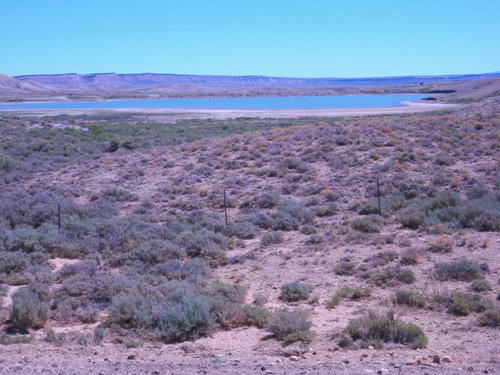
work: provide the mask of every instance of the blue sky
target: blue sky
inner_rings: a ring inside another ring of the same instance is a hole
[[[481,73],[500,70],[500,1],[424,0],[307,0],[136,0],[2,0],[0,7],[0,73],[11,75],[34,74],[115,72],[120,73],[141,73],[146,72],[188,74],[253,75],[308,77],[352,77]]]

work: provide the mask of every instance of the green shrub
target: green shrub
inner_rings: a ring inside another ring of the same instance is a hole
[[[417,204],[412,204],[402,210],[398,218],[399,223],[400,223],[405,227],[411,229],[418,229],[424,222],[427,216],[422,206],[418,206]]]
[[[427,345],[428,341],[423,331],[418,326],[411,324],[405,324],[396,320],[393,312],[390,311],[386,314],[380,314],[370,313],[368,317],[350,321],[343,334],[351,338],[354,342],[360,340],[363,347],[367,347],[375,343],[396,343],[405,345],[415,349],[423,348]]]
[[[333,308],[339,305],[340,302],[342,298],[338,295],[334,294],[326,303],[326,307],[329,308]]]
[[[277,193],[269,192],[256,197],[254,200],[256,204],[259,208],[263,208],[268,209],[273,208],[278,205],[281,201],[281,196]]]
[[[369,263],[369,266],[372,268],[379,267],[377,266],[382,266],[395,260],[399,257],[399,254],[395,251],[390,250],[388,251],[384,251],[376,254],[364,260],[365,263]]]
[[[245,324],[250,326],[254,326],[260,328],[264,328],[266,325],[271,315],[270,311],[266,308],[257,306],[250,306],[246,305],[244,308],[244,312],[246,316],[245,320]]]
[[[483,280],[479,279],[480,280],[474,280],[471,285],[472,290],[476,292],[484,292],[489,291],[491,290],[491,286],[487,280]]]
[[[24,344],[28,344],[33,342],[35,338],[31,335],[11,336],[8,335],[4,333],[0,336],[0,345],[5,345]]]
[[[400,263],[403,265],[412,265],[417,264],[420,258],[421,252],[419,249],[414,248],[410,248],[406,250],[401,254],[401,259]]]
[[[10,313],[10,318],[12,326],[18,329],[25,330],[29,328],[38,329],[44,326],[48,318],[48,312],[49,302],[43,298],[40,294],[28,288],[23,287],[17,290],[12,296],[12,309]]]
[[[119,201],[120,202],[126,202],[137,201],[140,199],[137,195],[125,190],[113,188],[114,189],[109,189],[103,190],[102,195],[105,198],[113,202]]]
[[[303,310],[296,310],[290,311],[286,309],[275,312],[269,319],[264,328],[268,331],[273,334],[276,339],[288,343],[299,341],[310,342],[314,335],[310,330],[312,322],[308,320],[308,313]]]
[[[296,202],[290,200],[286,200],[278,205],[277,210],[273,215],[275,221],[273,225],[273,230],[286,230],[284,231],[298,230],[301,225],[311,223],[313,219],[313,215],[310,211],[306,209],[300,204]]]
[[[254,213],[246,217],[246,220],[263,229],[269,229],[273,226],[274,222],[275,222],[273,218],[267,214],[261,211]]]
[[[409,290],[405,290],[401,289],[396,291],[394,297],[395,303],[399,305],[404,305],[421,308],[425,307],[425,299],[421,296],[415,292]]]
[[[433,273],[434,276],[437,280],[442,281],[454,280],[461,281],[471,281],[475,279],[480,277],[481,271],[480,265],[476,262],[470,260],[465,257],[458,259],[460,260],[449,262],[443,262],[436,264]]]
[[[477,325],[482,327],[484,326],[495,327],[499,327],[500,325],[500,311],[493,309],[487,309],[478,317],[477,321]]]
[[[317,229],[314,225],[308,224],[303,224],[299,229],[299,230],[302,234],[309,235],[315,234],[317,233]]]
[[[348,275],[352,275],[355,273],[356,265],[350,258],[346,257],[345,258],[341,258],[334,268],[334,271],[336,275],[343,276]]]
[[[335,215],[337,213],[338,209],[336,204],[335,203],[331,203],[329,206],[325,207],[321,207],[316,210],[316,216],[320,217],[331,216]]]
[[[58,333],[57,335],[53,329],[50,329],[46,334],[45,338],[42,340],[45,342],[55,344],[59,346],[61,346],[66,343],[66,333],[64,332]]]
[[[358,218],[354,219],[351,223],[351,225],[354,229],[364,233],[379,233],[381,229],[378,223],[378,219],[377,218],[373,216],[369,216],[369,217]]]
[[[212,329],[212,319],[210,315],[210,306],[207,301],[191,293],[182,290],[178,290],[169,295],[169,308],[159,314],[157,326],[158,331],[158,335],[168,343],[173,342],[180,342],[197,338],[206,334]]]
[[[260,228],[254,224],[248,221],[238,221],[234,223],[227,226],[223,229],[222,233],[226,235],[226,236],[235,237],[239,239],[252,239],[260,233]]]
[[[180,281],[192,277],[208,278],[211,274],[210,265],[205,259],[195,258],[186,261],[174,260],[169,261],[156,265],[150,269],[150,274],[164,277],[170,280],[176,280]]]
[[[159,338],[167,343],[178,342],[195,339],[206,334],[213,328],[214,320],[210,313],[210,304],[207,298],[199,296],[181,288],[170,292],[165,300],[154,300],[138,295],[117,298],[110,306],[108,318],[106,324],[110,326],[118,325],[124,328],[133,328],[150,330]]]
[[[9,156],[0,154],[0,176],[11,171],[17,166],[17,162]]]
[[[311,286],[297,282],[292,282],[294,283],[290,283],[284,284],[281,288],[281,292],[280,299],[281,299],[287,302],[293,302],[302,300],[306,300],[310,295],[312,291]]]
[[[352,300],[359,300],[366,297],[370,296],[372,291],[371,288],[364,288],[357,286],[356,287],[346,286],[336,291],[334,295],[326,303],[326,307],[331,308],[336,307],[340,302],[341,300],[346,298]]]
[[[357,286],[357,287],[346,286],[336,291],[336,295],[337,295],[342,298],[347,298],[351,300],[358,300],[370,296],[372,291],[371,288],[365,288]]]
[[[383,287],[389,285],[393,286],[399,284],[400,282],[410,284],[415,281],[415,277],[413,273],[410,269],[401,268],[400,266],[386,268],[380,271],[374,271],[368,270],[365,275],[362,276],[365,278],[369,278],[371,282],[380,287]]]
[[[305,240],[306,244],[319,244],[323,242],[324,240],[323,236],[316,234],[314,234],[310,236]]]
[[[471,312],[482,312],[488,309],[492,308],[492,303],[487,299],[482,298],[480,295],[470,294],[459,292],[452,292],[448,301],[448,307],[447,312],[454,315],[461,316],[467,316]]]
[[[279,233],[273,232],[271,233],[267,233],[262,236],[260,244],[263,247],[270,246],[268,245],[281,243],[284,241],[283,236]]]

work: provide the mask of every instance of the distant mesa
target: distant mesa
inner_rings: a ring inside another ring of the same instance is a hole
[[[459,81],[465,81],[474,79],[500,77],[500,73],[457,75],[425,76],[379,77],[353,78],[298,78],[255,76],[194,75],[145,73],[135,74],[100,73],[92,74],[81,74],[72,73],[68,74],[40,75],[26,75],[12,77],[17,80],[23,82],[31,81],[44,85],[60,88],[117,88],[128,89],[156,85],[172,85],[189,84],[207,87],[218,88],[251,87],[281,87],[285,88],[304,87],[340,87],[344,86],[365,87],[395,86],[408,85],[417,85],[421,83]]]

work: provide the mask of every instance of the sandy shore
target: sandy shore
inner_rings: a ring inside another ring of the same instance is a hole
[[[100,110],[92,109],[80,109],[18,110],[14,111],[0,110],[0,113],[8,113],[20,115],[41,116],[51,116],[65,114],[70,115],[124,113],[135,113],[157,115],[161,115],[172,118],[202,118],[225,119],[241,117],[268,118],[286,118],[309,117],[349,117],[391,114],[402,114],[456,109],[460,105],[452,104],[417,102],[403,102],[404,106],[400,107],[376,108],[357,108],[335,109],[308,109],[286,110],[258,110],[236,109],[163,109],[141,108],[111,109],[104,109]]]

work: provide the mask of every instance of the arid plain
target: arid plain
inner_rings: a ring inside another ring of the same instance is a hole
[[[469,81],[416,84],[407,90],[436,91],[436,103],[413,104],[397,109],[381,110],[275,111],[96,111],[0,113],[0,322],[2,326],[0,365],[1,374],[210,374],[328,374],[443,374],[500,372],[500,271],[499,79],[490,78]],[[24,99],[51,100],[60,93],[27,96],[18,92]],[[383,92],[401,91],[399,86]]]

